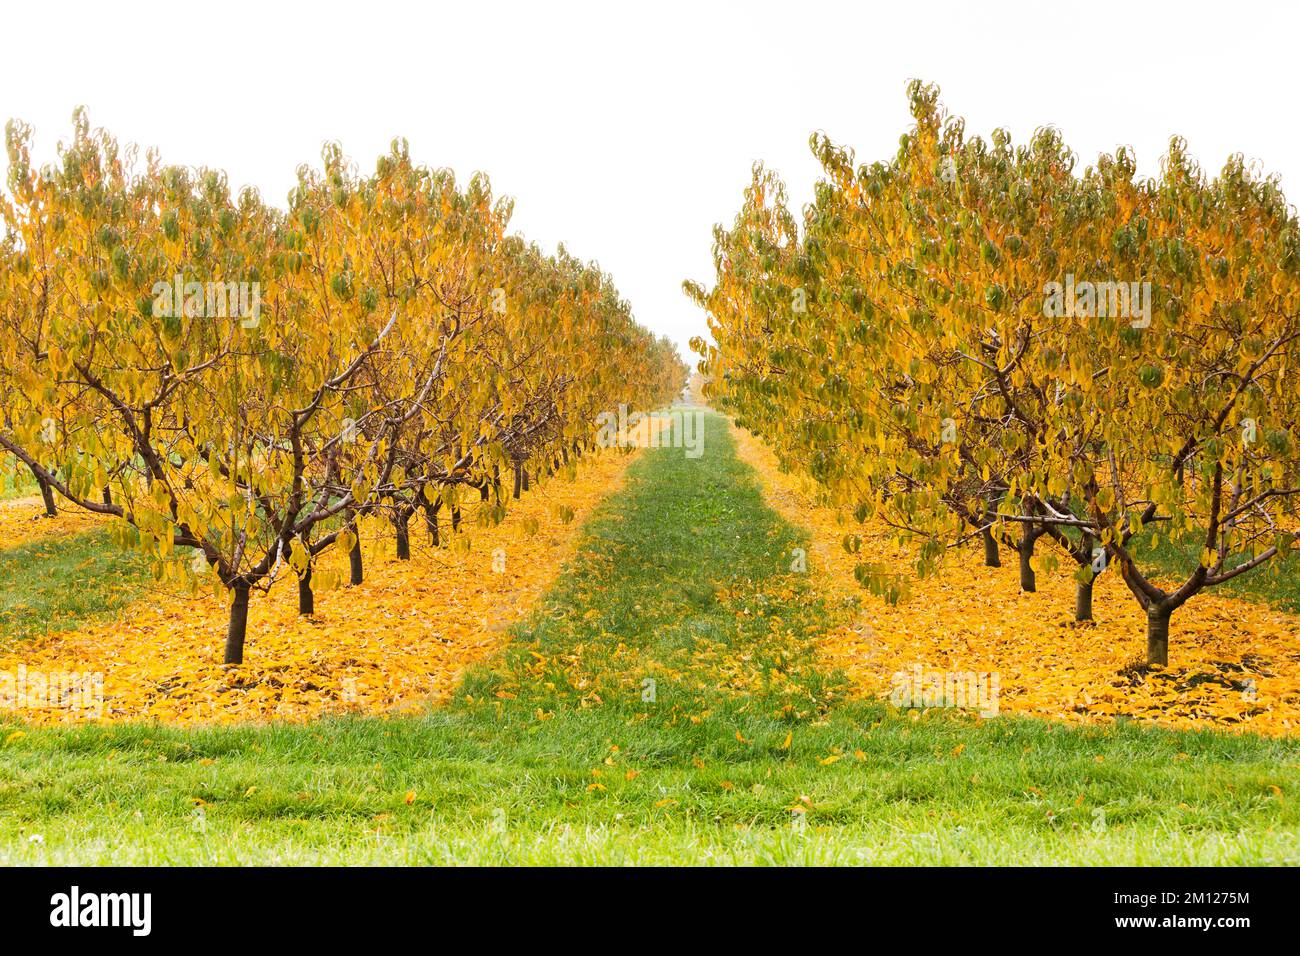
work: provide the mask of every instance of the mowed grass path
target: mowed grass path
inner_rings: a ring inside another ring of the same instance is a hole
[[[0,863],[522,863],[1279,864],[1300,862],[1300,743],[1207,732],[1170,732],[1126,723],[1081,728],[1025,719],[982,719],[941,711],[901,713],[883,706],[842,703],[837,680],[812,666],[815,635],[848,610],[824,606],[811,576],[790,572],[790,553],[801,535],[766,509],[749,470],[736,460],[723,419],[709,415],[703,457],[688,459],[680,448],[649,451],[632,467],[626,492],[606,504],[588,526],[580,554],[501,660],[471,676],[453,705],[422,717],[331,719],[308,725],[186,730],[136,725],[35,731],[7,741],[17,726],[0,727]]]

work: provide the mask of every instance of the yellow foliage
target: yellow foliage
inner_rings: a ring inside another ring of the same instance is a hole
[[[0,502],[0,547],[8,548],[45,538],[87,530],[95,524],[97,517],[88,512],[72,508],[60,499],[58,514],[53,518],[45,517],[44,506],[39,495]]]
[[[576,544],[582,520],[607,494],[616,491],[633,456],[608,451],[583,458],[573,482],[557,477],[523,495],[499,526],[475,527],[476,502],[464,505],[469,548],[433,548],[412,528],[412,560],[395,560],[391,531],[378,524],[361,529],[367,579],[360,587],[317,593],[315,614],[304,618],[297,613],[297,576],[283,573],[265,599],[250,602],[249,649],[244,665],[228,669],[218,664],[229,612],[225,599],[160,590],[122,611],[118,620],[32,641],[0,655],[0,671],[25,664],[28,670],[104,673],[104,721],[157,720],[171,724],[277,720],[304,721],[327,713],[412,711],[449,698],[465,669],[495,653],[506,641],[506,632],[552,584]],[[77,718],[74,711],[51,709],[23,712],[30,724],[48,724]],[[493,552],[505,551],[504,572],[494,570]],[[577,519],[565,524],[555,511],[570,508]],[[325,560],[346,564],[346,554],[335,549]],[[538,526],[536,534],[521,533],[525,522]]]

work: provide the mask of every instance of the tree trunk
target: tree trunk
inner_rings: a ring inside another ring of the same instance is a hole
[[[985,566],[992,567],[1001,567],[1000,555],[997,541],[990,527],[985,527],[982,531],[982,537],[984,549],[984,560]]]
[[[440,531],[436,507],[426,502],[424,508],[426,527],[430,535],[431,541],[434,546],[440,545]]]
[[[396,526],[396,555],[399,560],[410,560],[409,525],[407,515],[400,513],[393,518]]]
[[[485,502],[489,500],[490,494],[490,485],[485,481],[480,487],[480,501]]]
[[[1168,636],[1169,626],[1172,610],[1158,608],[1155,604],[1148,609],[1147,648],[1147,665],[1168,666]]]
[[[298,581],[299,615],[310,615],[314,613],[314,593],[311,585],[312,571],[310,565],[304,574],[299,577]]]
[[[1096,577],[1089,568],[1089,577],[1087,581],[1077,583],[1076,598],[1075,622],[1092,621],[1092,610],[1093,590]]]
[[[357,527],[354,523],[350,528],[355,540],[352,548],[349,552],[350,576],[350,584],[354,586],[363,583],[363,564],[360,539]]]
[[[521,497],[522,487],[522,464],[516,463],[514,467],[514,481],[513,498],[517,500]]]
[[[458,507],[453,507],[452,512],[452,531],[459,531],[461,523],[461,509]]]
[[[52,518],[57,516],[57,510],[52,487],[47,480],[38,478],[38,482],[40,487],[45,509],[45,516]]]
[[[522,468],[522,485],[524,493],[530,491],[530,479],[529,474],[526,468]]]
[[[102,491],[102,499],[104,504],[110,506],[113,504],[112,494],[110,486],[105,485]]]
[[[1020,586],[1023,592],[1036,592],[1036,575],[1031,563],[1033,555],[1033,541],[1031,540],[1023,543],[1018,550],[1019,560]]]
[[[224,663],[228,665],[238,665],[243,663],[243,651],[247,626],[250,586],[244,583],[238,583],[233,586],[233,597],[230,611]]]

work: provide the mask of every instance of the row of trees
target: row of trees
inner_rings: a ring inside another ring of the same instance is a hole
[[[301,167],[285,210],[268,205],[251,189],[234,195],[220,171],[164,166],[152,152],[143,160],[76,113],[73,139],[60,147],[58,163],[36,169],[30,157],[31,130],[19,123],[7,126],[9,174],[0,241],[0,447],[31,471],[47,495],[113,518],[118,538],[153,558],[156,575],[205,577],[231,598],[225,662],[242,662],[250,594],[290,570],[298,576],[301,611],[314,609],[313,569],[321,552],[338,547],[349,554],[352,584],[363,578],[357,521],[379,515],[392,523],[399,557],[409,557],[410,520],[420,514],[435,542],[458,524],[466,494],[480,500],[480,520],[500,521],[509,499],[591,447],[596,415],[621,403],[652,408],[677,394],[687,373],[671,344],[639,327],[607,275],[560,250],[552,257],[506,231],[511,209],[480,174],[461,186],[448,171],[416,166],[401,140],[364,175],[330,143],[319,167]]]
[[[1080,172],[1057,131],[1042,128],[1023,146],[998,129],[989,140],[965,136],[964,123],[941,109],[936,88],[915,83],[908,88],[914,124],[891,160],[856,166],[852,152],[814,134],[810,144],[825,170],[799,226],[777,176],[757,165],[733,229],[715,231],[716,282],[710,290],[689,282],[686,290],[707,311],[713,342],[696,341],[712,398],[770,441],[786,465],[806,470],[861,521],[881,520],[916,550],[918,572],[926,575],[956,546],[982,539],[986,563],[999,564],[1001,546],[1018,554],[1022,588],[1035,589],[1035,565],[1052,567],[1058,555],[1077,570],[1076,619],[1090,620],[1095,575],[1115,567],[1147,618],[1147,660],[1166,665],[1170,616],[1199,591],[1263,567],[1280,568],[1300,540],[1300,390],[1291,377],[1300,358],[1300,225],[1275,182],[1233,156],[1216,178],[1206,177],[1175,138],[1155,178],[1138,178],[1130,149],[1120,149]],[[1196,557],[1174,577],[1150,560],[1160,542],[1195,543]],[[862,583],[896,596],[900,578],[892,569],[861,566]],[[1052,555],[1033,561],[1041,542],[1052,544]]]

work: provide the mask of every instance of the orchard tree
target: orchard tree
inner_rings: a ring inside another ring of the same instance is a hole
[[[1130,193],[1113,242],[1150,271],[1161,301],[1149,324],[1112,316],[1075,317],[1070,326],[1076,346],[1062,375],[1088,399],[1057,405],[1054,424],[1067,429],[1096,428],[1102,453],[1096,467],[1076,466],[1070,489],[1148,620],[1147,659],[1150,664],[1167,664],[1170,616],[1198,592],[1269,565],[1278,569],[1300,543],[1300,443],[1295,432],[1300,396],[1289,375],[1300,355],[1300,226],[1274,180],[1253,174],[1239,157],[1232,157],[1216,180],[1208,181],[1175,138],[1158,179]],[[1156,583],[1166,574],[1143,559],[1162,539],[1191,554],[1172,586]]]
[[[1090,620],[1095,574],[1115,564],[1149,617],[1149,660],[1165,663],[1169,614],[1198,590],[1248,572],[1287,552],[1296,540],[1292,395],[1280,383],[1295,343],[1295,225],[1273,181],[1255,179],[1234,159],[1215,183],[1206,183],[1175,144],[1159,181],[1138,181],[1131,155],[1122,149],[1075,176],[1075,159],[1054,130],[1042,129],[1022,148],[996,130],[989,145],[942,112],[934,89],[916,83],[909,90],[915,122],[892,160],[855,168],[852,153],[816,135],[812,145],[826,172],[798,232],[778,181],[758,167],[733,230],[715,232],[716,286],[687,289],[708,311],[714,345],[697,344],[713,397],[768,440],[786,465],[802,468],[823,484],[831,501],[894,529],[915,551],[923,576],[970,533],[981,535],[987,563],[997,564],[999,542],[1018,551],[1022,589],[1035,589],[1035,545],[1050,539],[1077,567],[1076,619]],[[1205,549],[1178,588],[1165,592],[1141,570],[1139,552],[1160,531],[1177,542],[1202,541]],[[894,598],[903,588],[890,569],[861,566],[859,579]]]

